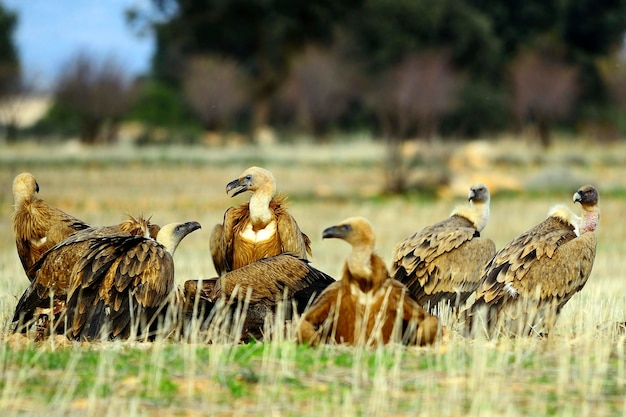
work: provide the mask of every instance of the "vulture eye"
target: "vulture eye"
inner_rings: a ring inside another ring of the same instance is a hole
[[[247,180],[251,180],[252,178],[252,174],[247,174],[249,175],[246,175],[245,179]]]

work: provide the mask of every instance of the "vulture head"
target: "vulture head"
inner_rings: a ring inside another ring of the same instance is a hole
[[[479,183],[471,185],[468,195],[469,204],[465,204],[458,206],[452,211],[451,215],[455,215],[463,217],[471,221],[478,232],[481,232],[486,226],[489,220],[490,214],[490,193],[486,185]]]
[[[478,203],[487,204],[490,202],[490,193],[488,189],[485,184],[479,183],[471,185],[468,196],[468,200],[474,204]]]
[[[341,239],[349,243],[352,247],[352,251],[346,260],[346,265],[352,277],[360,281],[370,283],[373,275],[371,260],[374,251],[375,241],[375,236],[371,224],[364,217],[351,217],[337,225],[326,228],[323,232],[323,238],[336,238]]]
[[[200,223],[193,221],[182,223],[173,223],[163,226],[159,231],[156,238],[157,242],[161,243],[172,256],[173,256],[178,245],[183,238],[194,231],[201,228]]]
[[[244,171],[238,178],[228,183],[226,187],[226,192],[234,191],[231,197],[233,197],[247,191],[251,191],[252,193],[256,193],[260,191],[268,196],[273,197],[276,189],[276,180],[269,170],[254,166]]]
[[[24,201],[32,198],[35,194],[39,192],[39,186],[33,175],[27,172],[25,172],[16,176],[13,182],[13,193],[16,207],[20,203]]]
[[[581,204],[583,210],[582,219],[579,229],[581,234],[586,232],[595,230],[599,223],[600,211],[598,206],[599,194],[597,189],[590,185],[584,185],[573,195],[573,203],[577,202]]]
[[[573,196],[573,202],[575,203],[577,202],[581,204],[581,206],[595,206],[598,202],[598,192],[596,188],[591,185],[583,185]]]
[[[362,217],[351,217],[337,225],[326,228],[323,232],[323,238],[338,238],[344,240],[349,243],[354,247],[365,247],[373,249],[375,245],[375,236],[371,225],[368,220]]]

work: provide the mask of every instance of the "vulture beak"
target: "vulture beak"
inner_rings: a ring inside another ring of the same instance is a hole
[[[39,190],[39,185],[36,181],[35,184],[35,190],[37,193],[41,190]]]
[[[177,226],[176,231],[177,234],[183,237],[186,236],[196,230],[201,229],[201,225],[199,222],[195,221],[190,221],[181,224]]]
[[[342,225],[332,226],[325,229],[322,236],[324,238],[336,238],[343,239],[347,237],[351,230],[351,226],[346,224]]]
[[[231,197],[231,198],[236,196],[248,190],[250,185],[250,181],[248,177],[236,179],[228,183],[226,187],[226,193],[228,194],[230,191],[235,190]]]
[[[468,201],[470,201],[470,202],[474,200],[476,196],[476,195],[474,190],[470,190],[468,197]]]
[[[573,203],[580,202],[578,203],[582,203],[582,195],[580,191],[577,191],[573,196]]]

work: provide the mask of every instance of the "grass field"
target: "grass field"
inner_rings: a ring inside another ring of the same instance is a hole
[[[626,415],[626,336],[616,323],[626,321],[626,222],[626,146],[618,144],[597,147],[585,142],[560,142],[547,154],[522,142],[504,141],[487,148],[483,143],[457,151],[435,144],[419,150],[421,163],[412,173],[417,179],[434,171],[448,175],[451,185],[434,198],[415,194],[393,197],[381,195],[383,148],[364,140],[338,146],[291,145],[278,148],[121,148],[84,149],[70,144],[59,148],[26,145],[0,148],[0,409],[3,415],[118,415],[323,416],[427,415],[456,416],[580,415],[601,416]],[[462,200],[472,181],[483,180],[492,188],[491,220],[483,234],[494,239],[498,247],[543,219],[554,203],[570,204],[572,194],[584,182],[591,182],[600,189],[602,214],[595,266],[587,286],[567,304],[551,337],[489,341],[465,339],[442,317],[451,330],[434,347],[422,348],[395,346],[368,350],[343,347],[306,348],[287,339],[247,345],[187,343],[161,341],[153,343],[121,342],[78,344],[55,338],[37,344],[9,335],[8,326],[18,297],[28,284],[16,254],[10,223],[12,204],[11,183],[16,174],[29,170],[39,179],[41,198],[94,225],[118,223],[127,213],[150,215],[159,224],[197,219],[204,227],[183,240],[175,255],[177,281],[215,276],[208,250],[209,234],[228,206],[245,201],[245,195],[231,199],[224,193],[224,185],[253,163],[272,170],[281,191],[290,197],[292,212],[312,241],[314,266],[337,277],[350,247],[342,241],[321,241],[321,230],[355,214],[367,217],[376,229],[378,252],[390,263],[392,246],[418,228],[442,219]]]

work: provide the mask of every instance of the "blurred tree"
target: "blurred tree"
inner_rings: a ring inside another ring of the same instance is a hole
[[[254,105],[253,127],[260,127],[268,122],[271,99],[288,76],[290,59],[308,43],[330,41],[334,26],[348,15],[351,9],[358,6],[361,0],[348,0],[344,1],[322,0],[311,2],[301,2],[286,0],[151,0],[157,15],[151,16],[134,11],[128,14],[132,22],[147,20],[156,33],[156,51],[153,61],[153,69],[157,77],[181,85],[180,75],[187,73],[184,69],[188,57],[200,54],[215,54],[232,59],[240,64],[250,81],[247,88]]]
[[[18,24],[18,19],[17,15],[0,4],[0,102],[2,102],[2,110],[0,113],[1,122],[4,126],[7,140],[15,140],[17,133],[17,112],[20,107],[15,105],[17,98],[24,90],[24,85],[21,79],[21,70],[16,46],[13,38],[14,32]]]
[[[544,149],[551,145],[551,127],[554,122],[566,118],[575,104],[575,100],[578,94],[578,73],[575,67],[562,62],[552,54],[547,55],[536,51],[521,53],[512,63],[511,73],[513,88],[513,111],[520,123],[532,123],[536,125],[540,141]]]
[[[351,13],[348,28],[353,39],[355,56],[366,63],[371,72],[376,73],[400,61],[407,53],[438,49],[449,50],[452,67],[464,74],[468,82],[461,94],[459,106],[446,121],[446,131],[463,136],[479,134],[481,130],[493,131],[507,126],[507,116],[503,111],[510,80],[508,71],[511,62],[522,49],[549,49],[557,51],[564,64],[576,67],[578,72],[578,89],[581,99],[572,110],[580,114],[582,106],[602,106],[607,96],[597,69],[597,59],[621,46],[626,28],[626,0],[591,1],[587,0],[502,1],[498,0],[443,0],[435,2],[424,0],[366,0],[362,8]]]
[[[189,56],[201,54],[217,54],[236,61],[250,80],[246,87],[254,108],[254,126],[268,122],[270,101],[289,76],[295,57],[311,43],[335,49],[338,42],[343,44],[337,63],[345,62],[363,69],[363,79],[369,82],[399,63],[409,54],[440,50],[449,53],[449,65],[467,81],[460,92],[458,106],[446,115],[443,125],[445,132],[460,136],[474,135],[509,128],[513,119],[505,102],[511,99],[511,63],[523,50],[556,50],[561,64],[576,68],[578,100],[572,111],[572,120],[591,115],[607,103],[610,97],[606,90],[597,64],[599,59],[613,52],[621,45],[626,28],[626,0],[545,0],[541,1],[461,0],[367,0],[300,2],[281,0],[152,0],[150,11],[130,11],[129,20],[141,28],[154,30],[157,46],[153,61],[154,76],[181,90]],[[358,120],[369,120],[360,115]]]
[[[378,72],[401,61],[410,53],[418,53],[428,50],[445,50],[449,52],[451,65],[476,74],[492,75],[497,72],[501,47],[501,43],[490,22],[483,12],[472,7],[467,0],[442,0],[434,2],[426,0],[367,0],[362,8],[351,13],[348,25],[353,38],[355,54],[367,64],[371,71]]]
[[[243,80],[243,74],[239,67],[234,61],[208,56],[198,56],[191,59],[183,82],[185,97],[194,113],[198,116],[206,130],[223,131],[228,128],[230,122],[237,112],[241,110],[245,102],[245,93],[242,88]]]
[[[502,42],[502,62],[501,75],[507,74],[506,68],[512,60],[519,55],[520,50],[539,49],[556,51],[565,64],[577,67],[579,102],[572,110],[577,119],[601,113],[609,99],[597,66],[598,59],[611,54],[622,45],[626,28],[626,0],[554,0],[530,1],[465,0],[476,8],[482,11],[491,23],[494,33],[497,33]]]
[[[403,140],[411,134],[416,134],[422,138],[429,138],[436,134],[441,117],[456,104],[460,83],[459,77],[449,66],[447,54],[440,52],[418,54],[409,54],[404,60],[390,68],[373,86],[368,95],[368,100],[379,121],[387,144],[386,191],[394,193],[405,191],[408,168],[404,162],[401,149]]]
[[[112,57],[101,60],[84,52],[80,52],[68,60],[62,68],[54,90],[55,106],[60,108],[56,110],[62,114],[66,112],[74,115],[80,126],[80,140],[87,144],[110,143],[117,139],[117,128],[122,117],[127,113],[136,94],[132,83],[122,64]]]
[[[477,83],[483,86],[479,94],[472,95],[473,105],[467,107],[460,102],[455,117],[448,121],[483,120],[480,126],[470,126],[476,130],[488,130],[493,127],[487,124],[502,104],[491,100],[502,86],[501,69],[501,42],[485,14],[471,5],[467,0],[442,0],[434,2],[426,0],[367,0],[363,8],[352,13],[346,30],[352,41],[349,59],[361,62],[371,76],[375,76],[398,64],[409,54],[422,54],[426,51],[443,51],[447,54],[446,67],[462,74],[471,81],[467,88]],[[412,100],[419,100],[422,95],[428,100],[432,100],[432,94],[415,92]],[[465,134],[457,125],[446,129],[461,135]],[[439,110],[434,110],[439,121],[442,115]],[[423,125],[420,132],[425,134],[427,130]],[[452,110],[449,106],[446,113]]]
[[[149,78],[143,78],[136,81],[137,97],[129,111],[128,118],[137,120],[147,125],[148,128],[168,128],[179,129],[185,126],[194,123],[195,119],[186,105],[182,92],[157,80]]]
[[[626,132],[626,57],[622,50],[610,56],[598,63],[605,87],[609,93],[610,98],[613,105],[605,123],[600,123],[592,127],[598,138],[605,141],[616,138],[622,135]]]
[[[301,126],[318,137],[323,137],[331,128],[337,124],[339,119],[348,108],[351,101],[356,100],[358,93],[355,89],[354,80],[355,74],[346,61],[341,59],[334,51],[313,46],[306,48],[305,52],[295,58],[290,74],[281,92],[280,98],[284,107],[291,109]]]

